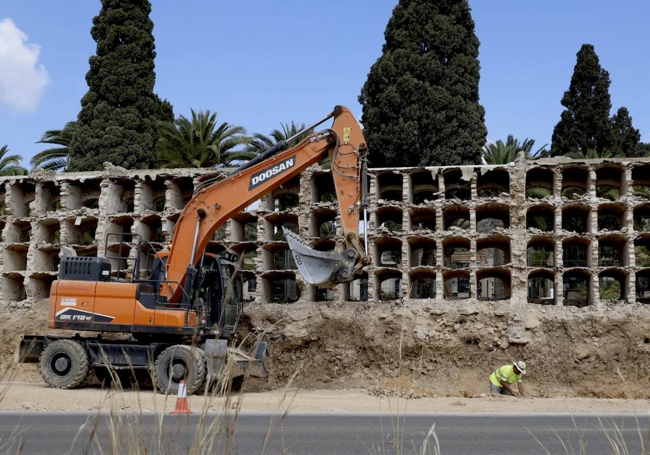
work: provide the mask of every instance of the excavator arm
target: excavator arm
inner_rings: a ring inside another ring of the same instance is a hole
[[[311,129],[333,117],[333,127],[310,136],[291,149],[282,150],[283,143],[271,148],[224,179],[204,182],[183,210],[175,227],[173,239],[167,258],[167,280],[160,292],[171,302],[179,301],[188,294],[181,288],[193,280],[192,275],[196,270],[196,266],[217,229],[233,216],[263,196],[329,155],[345,242],[345,252],[341,253],[315,251],[303,244],[298,236],[285,230],[286,237],[300,271],[311,284],[327,287],[352,280],[355,272],[369,262],[365,249],[360,245],[358,227],[364,198],[365,186],[366,146],[361,127],[348,109],[337,105],[333,112],[307,129]]]

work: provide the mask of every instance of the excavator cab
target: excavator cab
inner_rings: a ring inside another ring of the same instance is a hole
[[[202,324],[213,334],[217,334],[222,338],[232,338],[236,331],[238,321],[242,311],[242,279],[237,267],[237,256],[231,253],[225,252],[219,256],[204,254],[197,276],[193,302],[201,317]]]

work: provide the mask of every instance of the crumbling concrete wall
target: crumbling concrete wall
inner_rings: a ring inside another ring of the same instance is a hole
[[[284,226],[297,232],[317,250],[335,250],[343,239],[331,174],[314,166],[238,215],[217,232],[208,249],[216,253],[228,249],[244,255],[247,302],[268,303],[414,300],[428,306],[440,301],[487,300],[519,305],[589,306],[599,308],[608,303],[650,303],[650,161],[642,159],[577,161],[562,159],[528,161],[521,159],[508,165],[423,168],[373,169],[369,172],[370,204],[368,225],[360,230],[368,237],[372,262],[358,279],[330,291],[306,284],[297,271],[280,228]],[[81,256],[112,255],[120,238],[135,245],[136,237],[164,247],[172,240],[177,218],[198,184],[209,178],[227,176],[223,169],[129,171],[107,164],[103,171],[58,174],[41,170],[24,177],[5,177],[0,180],[0,225],[2,236],[0,260],[2,303],[10,307],[28,307],[36,300],[47,297],[51,283],[56,279],[62,247],[68,246]],[[130,261],[114,261],[114,267],[129,268]]]

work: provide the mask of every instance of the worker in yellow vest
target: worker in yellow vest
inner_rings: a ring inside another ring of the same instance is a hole
[[[504,365],[493,372],[490,377],[490,394],[501,394],[511,396],[516,396],[511,387],[514,382],[517,382],[520,397],[524,398],[524,390],[522,382],[522,378],[525,373],[526,365],[524,361],[518,361],[511,364]]]

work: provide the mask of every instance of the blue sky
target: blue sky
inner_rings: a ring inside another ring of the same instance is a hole
[[[267,133],[290,121],[310,123],[327,114],[336,103],[350,107],[359,119],[362,111],[357,99],[370,67],[381,54],[385,27],[398,0],[287,0],[191,1],[153,0],[152,18],[155,23],[157,94],[173,103],[175,114],[189,115],[190,108],[217,111],[219,121],[244,126],[249,133]],[[593,44],[604,68],[610,72],[613,112],[622,105],[628,108],[644,142],[650,141],[650,93],[647,80],[650,73],[650,48],[646,34],[650,7],[649,0],[555,0],[533,1],[511,0],[470,0],[480,46],[481,75],[480,100],[485,108],[489,140],[505,139],[508,134],[535,139],[538,146],[548,143],[563,108],[559,101],[568,87],[578,51],[583,43]],[[62,128],[67,121],[75,120],[87,87],[85,81],[89,57],[94,54],[95,44],[89,33],[93,18],[101,10],[100,0],[0,0],[0,146],[7,144],[11,152],[25,157],[22,165],[46,146],[36,143],[45,130]]]

